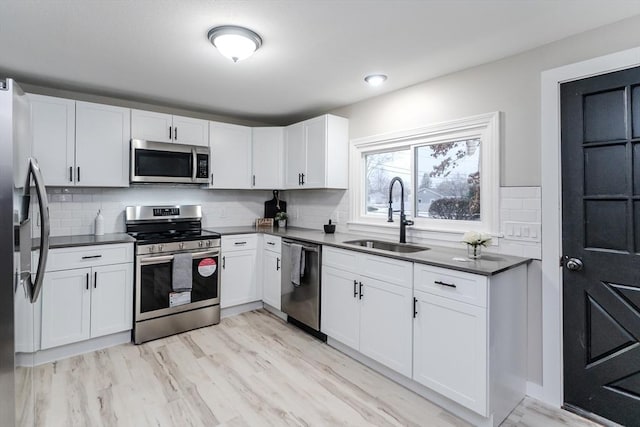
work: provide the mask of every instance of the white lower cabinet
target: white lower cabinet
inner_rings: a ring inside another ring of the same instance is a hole
[[[325,247],[323,253],[321,319],[321,330],[330,337],[358,351],[376,361],[407,376],[411,376],[411,354],[412,291],[411,287],[412,263],[366,254]],[[379,268],[401,271],[394,278],[382,281],[369,276]]]
[[[263,302],[279,310],[281,309],[281,242],[280,237],[275,236],[265,235],[264,238],[262,270],[262,298]]]
[[[256,253],[257,237],[254,233],[249,235],[242,235],[222,236],[221,243],[222,261],[222,265],[220,289],[220,304],[221,308],[225,308],[251,302],[258,301],[261,299],[261,293],[258,287],[256,277],[256,270],[257,252]]]
[[[76,248],[52,249],[50,269],[73,266],[82,268],[68,268],[51,271],[46,271],[41,296],[41,349],[47,349],[132,329],[133,301],[133,262],[103,265],[102,257],[108,259],[106,255],[116,252],[122,254],[122,258],[133,260],[131,253],[132,249],[130,244],[85,247],[82,251]],[[77,259],[75,266],[70,260],[74,255]],[[104,253],[100,253],[102,248],[106,248]],[[82,255],[89,253],[94,255]]]
[[[357,277],[354,273],[331,267],[323,263],[322,272],[321,319],[321,331],[331,337],[354,349],[359,349],[360,311],[360,306],[358,298],[358,284]]]
[[[46,273],[44,280],[42,292],[42,312],[41,349],[46,349],[85,340],[90,338],[91,304],[90,278],[91,272],[90,267],[85,269],[66,270]]]
[[[413,379],[422,384],[483,415],[487,414],[487,313],[485,308],[464,303],[423,292],[415,291],[416,305],[416,315],[414,324],[413,357]]]
[[[459,271],[325,246],[323,250],[321,329],[330,339],[347,347],[405,376],[406,383],[448,410],[458,413],[473,425],[499,425],[525,395],[527,374],[526,311],[526,294],[527,268],[524,264],[490,276]]]
[[[412,353],[411,355],[412,289],[393,285],[373,279],[363,277],[364,282],[360,307],[360,351],[369,357],[406,376],[411,376],[412,371],[411,367]]]

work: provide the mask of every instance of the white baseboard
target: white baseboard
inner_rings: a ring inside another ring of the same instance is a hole
[[[277,309],[273,307],[268,304],[264,303],[264,309],[286,322],[288,317],[288,315]]]
[[[528,381],[527,380],[526,388],[526,392],[527,396],[529,396],[533,398],[544,402],[545,400],[544,392],[544,388],[540,385],[539,384]]]
[[[224,318],[233,316],[254,310],[263,308],[263,301],[257,301],[238,305],[236,306],[228,307],[221,309],[221,318]]]
[[[16,366],[22,366],[31,367],[40,365],[98,350],[122,344],[131,342],[131,330],[125,331],[105,336],[57,347],[43,350],[33,353],[16,353]]]

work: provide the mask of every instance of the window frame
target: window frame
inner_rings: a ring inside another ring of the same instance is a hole
[[[405,149],[410,149],[410,162],[412,181],[412,195],[409,207],[410,214],[416,211],[416,171],[417,167],[416,148],[424,145],[479,138],[481,151],[480,170],[481,206],[480,221],[451,220],[416,217],[411,216],[415,223],[410,229],[416,230],[421,237],[454,241],[459,239],[458,234],[473,230],[499,236],[499,217],[501,118],[501,112],[490,113],[434,124],[419,128],[399,131],[350,140],[350,194],[351,207],[349,229],[355,231],[388,232],[397,227],[397,223],[387,223],[385,218],[367,215],[365,195],[366,196],[365,155]]]

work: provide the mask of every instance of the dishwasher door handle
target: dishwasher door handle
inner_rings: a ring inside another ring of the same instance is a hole
[[[318,247],[314,247],[302,245],[302,247],[305,251],[312,252],[319,252]],[[296,243],[294,242],[282,242],[282,245],[289,246],[291,246],[292,243]]]

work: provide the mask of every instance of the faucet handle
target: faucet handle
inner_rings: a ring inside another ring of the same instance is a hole
[[[414,225],[414,221],[412,220],[406,220],[405,219],[404,224],[410,226]]]

